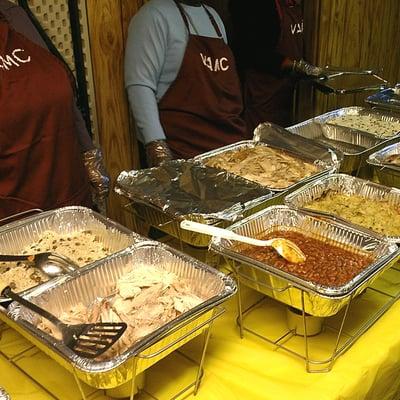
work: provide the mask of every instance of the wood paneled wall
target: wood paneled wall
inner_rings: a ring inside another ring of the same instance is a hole
[[[381,70],[384,77],[392,82],[400,81],[400,23],[400,0],[305,0],[305,20],[307,39],[306,58],[320,65],[340,65],[346,67],[375,68]],[[131,18],[146,0],[87,0],[88,20],[92,60],[93,64],[100,143],[104,151],[107,166],[114,180],[121,170],[138,167],[137,148],[123,82],[123,62],[127,28]],[[326,110],[347,105],[362,104],[365,95],[339,97],[319,95],[313,111],[302,106],[300,120],[312,114],[320,114]],[[112,194],[108,206],[108,216],[132,227],[132,220],[122,209],[120,199]],[[206,0],[224,15],[227,10],[227,0]],[[301,101],[303,106],[310,104],[308,93]]]
[[[129,21],[144,1],[116,0],[87,0],[87,10],[93,71],[95,85],[96,103],[98,119],[99,141],[104,153],[107,168],[114,183],[119,173],[123,170],[129,170],[139,167],[138,160],[137,146],[124,87],[123,63],[125,46]],[[120,197],[111,192],[107,210],[108,216],[130,227],[134,227],[132,218],[123,210]]]
[[[374,69],[384,78],[393,83],[400,81],[400,23],[400,0],[306,0],[305,24],[308,28],[308,34],[311,39],[308,44],[308,51],[312,61],[319,65],[329,65],[367,69]],[[318,94],[314,113],[319,114],[328,110],[350,105],[363,105],[367,93],[355,95],[329,96]]]

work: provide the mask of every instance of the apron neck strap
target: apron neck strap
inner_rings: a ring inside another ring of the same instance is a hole
[[[283,17],[283,13],[282,6],[280,2],[280,0],[275,0],[275,3],[278,14],[281,21],[282,21]]]
[[[210,21],[214,28],[218,37],[222,39],[222,34],[220,29],[215,19],[209,10],[203,5],[205,4],[201,4],[208,16],[210,20]],[[189,21],[185,12],[182,6],[179,2],[178,0],[174,0],[175,3],[181,15],[187,29],[190,34]]]

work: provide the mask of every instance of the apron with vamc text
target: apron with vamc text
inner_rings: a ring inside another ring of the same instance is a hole
[[[246,130],[245,123],[241,116],[243,108],[240,84],[232,52],[223,39],[219,27],[210,12],[204,7],[219,38],[212,38],[190,34],[188,19],[181,5],[176,2],[178,8],[189,33],[189,37],[183,60],[177,77],[159,103],[160,120],[167,138],[167,143],[175,156],[186,159],[213,149],[242,140],[246,138]]]
[[[90,186],[83,161],[74,121],[73,105],[74,99],[73,90],[68,72],[59,60],[48,51],[12,29],[4,15],[0,13],[0,218],[33,208],[50,209],[70,205],[78,205],[91,206]]]

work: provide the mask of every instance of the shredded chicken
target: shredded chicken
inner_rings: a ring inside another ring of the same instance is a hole
[[[137,267],[130,272],[120,277],[116,284],[116,294],[110,298],[104,299],[98,299],[89,306],[80,303],[59,315],[62,321],[69,324],[103,322],[124,322],[128,323],[128,328],[115,345],[99,358],[105,360],[122,353],[139,340],[182,314],[197,306],[205,300],[193,293],[193,283],[187,279],[179,278],[176,274],[145,264]],[[60,339],[58,331],[51,323],[44,319],[39,323],[39,328]]]
[[[318,166],[305,161],[300,158],[280,150],[266,146],[261,145],[250,148],[245,148],[238,150],[234,150],[225,152],[206,160],[206,165],[223,169],[252,181],[271,188],[285,188],[299,181],[304,178],[316,173],[321,169]]]

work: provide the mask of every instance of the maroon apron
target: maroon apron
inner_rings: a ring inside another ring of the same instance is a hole
[[[292,117],[293,99],[293,95],[295,84],[295,79],[287,76],[278,76],[265,72],[249,69],[244,72],[243,81],[243,85],[245,109],[245,119],[248,127],[248,131],[252,132],[259,123],[267,121],[275,123],[282,126],[286,126],[290,125]],[[293,60],[300,60],[303,56],[303,19],[301,5],[294,0],[275,0],[276,6],[280,20],[281,33],[277,48],[276,50],[283,56],[287,57]]]
[[[0,12],[0,218],[32,208],[50,209],[68,205],[91,205],[90,188],[79,145],[74,124],[73,111],[73,90],[68,73],[60,61],[49,52],[12,29],[4,17]]]
[[[189,33],[189,38],[181,66],[177,77],[159,102],[159,109],[160,119],[170,148],[177,157],[186,159],[213,149],[242,140],[247,137],[245,123],[241,116],[243,108],[240,85],[232,52],[222,39],[222,35],[215,20],[209,11],[204,7],[219,37],[213,38],[193,35],[190,33],[188,20],[181,5],[176,2],[178,8]]]

